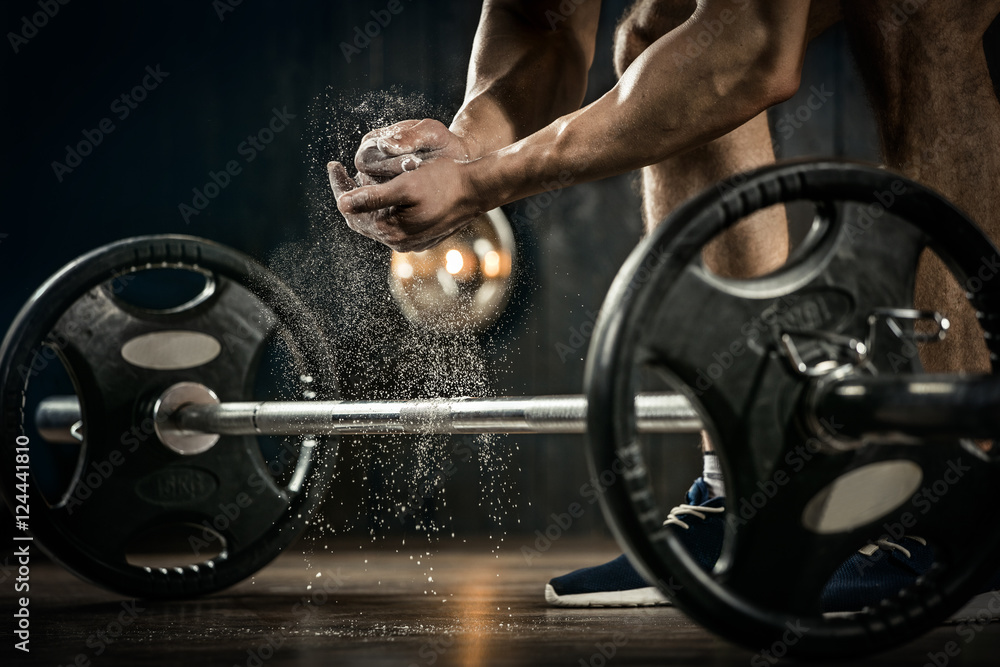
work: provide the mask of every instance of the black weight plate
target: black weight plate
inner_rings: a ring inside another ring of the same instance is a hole
[[[632,253],[609,292],[592,340],[586,379],[591,471],[624,470],[602,497],[606,517],[638,568],[700,623],[755,650],[781,640],[791,626],[810,629],[785,647],[789,654],[804,656],[854,656],[895,646],[929,630],[964,603],[994,572],[1000,551],[1000,531],[992,511],[1000,499],[998,464],[967,442],[868,444],[845,452],[829,449],[792,474],[784,468],[791,457],[816,442],[817,432],[804,407],[816,380],[796,371],[782,341],[787,333],[808,366],[824,359],[852,374],[921,373],[919,359],[879,321],[871,339],[869,315],[881,308],[911,308],[916,261],[929,244],[963,285],[997,250],[968,218],[936,193],[891,172],[849,162],[789,162],[752,172],[727,191],[709,190],[681,207]],[[819,596],[831,575],[862,544],[903,519],[904,503],[830,532],[807,528],[803,510],[831,481],[887,463],[917,466],[924,481],[942,478],[958,458],[968,470],[912,532],[933,542],[936,565],[917,585],[854,617],[824,617]],[[635,426],[633,400],[639,369],[654,371],[690,398],[702,415],[725,468],[727,491],[727,529],[722,556],[712,573],[701,569],[681,545],[657,504]],[[701,249],[721,231],[767,205],[800,200],[816,202],[822,231],[775,273],[750,280],[726,280],[707,272],[700,262]],[[985,322],[995,318],[998,286],[986,281],[971,297]],[[735,511],[781,472],[786,475],[748,521]],[[864,365],[851,369],[840,339],[875,342]],[[717,381],[704,374],[736,342],[741,346]],[[767,326],[744,328],[767,312]],[[816,330],[842,337],[832,341],[815,336]]]
[[[300,398],[336,398],[337,390],[331,352],[310,312],[276,276],[242,253],[199,238],[173,235],[130,238],[98,249],[70,263],[39,288],[15,319],[0,349],[4,449],[14,448],[17,436],[29,434],[32,415],[24,412],[31,380],[57,359],[65,366],[81,405],[84,437],[76,467],[67,488],[57,497],[45,497],[38,483],[29,484],[31,535],[53,558],[81,577],[127,595],[143,597],[185,597],[213,592],[243,580],[271,561],[304,529],[326,491],[336,452],[335,438],[286,441],[273,460],[266,459],[255,436],[226,436],[202,454],[183,456],[162,445],[154,433],[149,407],[165,389],[178,382],[196,382],[209,387],[224,401],[251,400],[263,349],[279,338],[287,350],[294,377],[302,379]],[[122,298],[131,281],[147,270],[196,272],[205,276],[206,286],[199,295],[178,307],[156,310]],[[171,568],[130,565],[125,553],[136,538],[178,525],[194,526],[191,560]],[[13,474],[5,474],[0,487],[12,508],[17,494]],[[196,557],[202,551],[218,551],[210,558]]]

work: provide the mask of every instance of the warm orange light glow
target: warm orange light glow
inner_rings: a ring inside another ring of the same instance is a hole
[[[409,263],[403,260],[395,262],[395,272],[398,277],[402,279],[409,279],[413,277],[414,271],[413,266]]]
[[[501,259],[499,253],[493,250],[490,250],[483,256],[482,267],[483,274],[490,278],[496,277],[500,272]]]
[[[462,269],[464,264],[464,260],[461,252],[455,249],[447,250],[445,257],[446,263],[445,268],[448,273],[455,275],[459,273]]]
[[[407,253],[393,252],[389,272],[389,287],[407,319],[423,326],[448,331],[464,331],[481,330],[495,319],[506,303],[511,273],[514,245],[509,223],[500,211],[492,211],[481,216],[443,243],[427,250]]]

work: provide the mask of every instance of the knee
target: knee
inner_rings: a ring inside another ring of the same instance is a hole
[[[626,11],[616,28],[615,32],[613,60],[619,78],[627,68],[642,52],[663,35],[685,22],[694,13],[697,4],[696,0],[638,0]]]

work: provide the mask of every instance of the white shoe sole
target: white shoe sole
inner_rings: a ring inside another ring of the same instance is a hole
[[[546,602],[552,606],[572,608],[670,606],[670,602],[655,586],[629,590],[560,595],[555,592],[551,584],[546,584],[545,591]]]
[[[578,594],[558,595],[550,584],[545,585],[545,600],[549,605],[567,608],[592,608],[597,607],[620,608],[654,606],[672,606],[671,602],[655,587],[650,587],[620,591],[612,591]],[[957,612],[947,619],[946,623],[955,623],[972,621],[983,622],[1000,619],[1000,591],[993,591],[976,595]],[[850,617],[859,612],[828,612],[823,615],[828,618],[843,617]]]

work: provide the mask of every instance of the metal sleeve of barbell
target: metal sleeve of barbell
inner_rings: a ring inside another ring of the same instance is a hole
[[[819,427],[835,439],[850,440],[870,439],[893,441],[909,441],[930,438],[1000,439],[1000,377],[980,375],[957,376],[925,374],[911,376],[895,375],[852,377],[821,386],[813,400],[813,415]]]
[[[257,434],[263,435],[436,434],[534,433],[586,433],[587,400],[581,395],[515,398],[470,398],[402,401],[330,401],[238,402],[213,405],[190,405],[180,408],[173,418],[179,429],[227,435]],[[668,393],[638,395],[636,401],[638,430],[642,432],[679,433],[698,432],[702,427],[701,419],[682,395]]]

